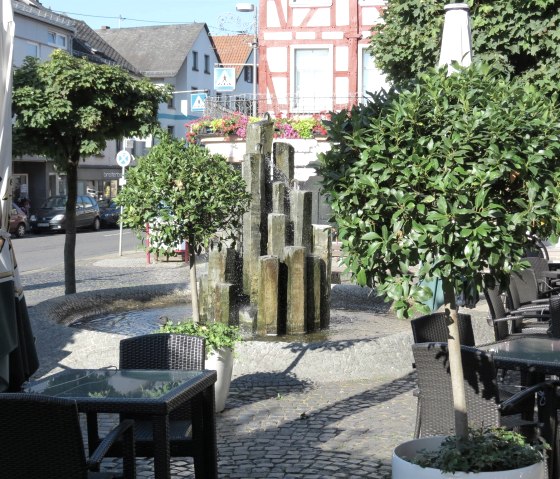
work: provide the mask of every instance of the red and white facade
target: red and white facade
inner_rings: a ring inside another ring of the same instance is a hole
[[[259,112],[268,111],[275,114],[305,114],[336,110],[349,107],[364,97],[367,91],[376,91],[386,85],[383,75],[375,68],[373,60],[367,51],[372,26],[380,21],[380,13],[385,4],[384,0],[259,0],[259,65],[258,70]]]

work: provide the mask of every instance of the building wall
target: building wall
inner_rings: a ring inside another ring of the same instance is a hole
[[[202,30],[192,49],[187,55],[181,68],[175,77],[163,79],[164,83],[172,84],[175,91],[208,90],[208,96],[213,95],[213,79],[214,65],[218,61],[216,55],[206,31]],[[185,137],[186,133],[185,122],[204,116],[204,111],[195,111],[191,108],[192,96],[197,93],[176,93],[174,97],[173,107],[169,108],[167,104],[160,104],[158,117],[164,129],[172,126],[175,137]],[[198,70],[194,70],[193,51],[198,53]],[[205,69],[205,55],[208,55],[208,70]]]
[[[266,110],[278,113],[310,113],[328,110],[338,110],[354,104],[361,95],[364,84],[363,64],[363,53],[369,42],[371,27],[380,20],[380,12],[385,2],[377,0],[260,0],[259,32],[259,96],[266,99],[266,106],[259,104],[259,110]],[[379,88],[384,80],[378,75],[369,74],[366,79],[371,83],[370,90]]]

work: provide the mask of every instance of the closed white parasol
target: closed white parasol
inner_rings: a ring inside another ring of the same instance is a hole
[[[466,67],[472,63],[472,45],[469,6],[464,3],[453,3],[445,6],[445,16],[440,55],[438,66],[448,65],[448,73],[450,74],[456,71],[452,64],[455,60],[460,65]]]
[[[0,232],[0,391],[19,391],[22,385],[38,368],[38,361],[23,291],[8,230],[11,207],[12,127],[11,117],[12,87],[12,63],[14,32],[15,28],[11,0],[1,0],[0,19],[1,30],[0,35]]]

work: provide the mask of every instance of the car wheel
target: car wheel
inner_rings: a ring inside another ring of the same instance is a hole
[[[95,231],[99,231],[101,226],[100,220],[97,216],[94,220],[92,227],[93,230]]]
[[[26,232],[26,228],[24,223],[20,223],[17,227],[15,233],[18,238],[20,238],[24,236]]]

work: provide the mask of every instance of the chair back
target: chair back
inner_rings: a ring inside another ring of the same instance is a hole
[[[205,366],[205,338],[183,334],[155,333],[128,338],[120,341],[120,356],[119,367],[123,369],[170,369],[203,370]],[[179,420],[191,418],[191,404],[187,402],[170,414],[170,419]]]
[[[411,326],[415,343],[436,342],[448,342],[447,314],[443,313],[433,313],[411,320]],[[458,324],[461,344],[474,347],[475,343],[474,335],[472,327],[471,316],[467,314],[458,314]]]
[[[519,295],[519,300],[521,305],[528,304],[540,297],[539,292],[538,285],[534,270],[529,268],[521,271],[511,273],[510,281],[513,282]]]
[[[544,243],[539,239],[533,237],[533,240],[527,243],[524,248],[526,258],[527,257],[540,257],[549,260],[549,254],[547,249]]]
[[[446,435],[455,434],[453,400],[447,343],[421,343],[412,345],[413,354],[416,365],[421,402],[421,436]],[[499,396],[496,378],[496,370],[491,355],[487,353],[468,346],[461,346],[467,407],[469,426],[475,428],[495,426],[500,426]]]
[[[547,332],[549,336],[560,339],[560,296],[554,295],[549,298],[549,311],[550,317],[549,324],[549,328]]]
[[[123,369],[179,369],[202,370],[205,365],[205,338],[180,334],[158,333],[138,336],[125,339],[120,341],[120,354],[119,367]]]
[[[509,330],[508,321],[495,321],[499,319],[505,318],[507,314],[501,295],[500,287],[497,282],[493,287],[484,287],[484,293],[488,306],[494,331],[496,342],[505,339],[510,334]]]
[[[76,479],[87,478],[86,458],[76,403],[72,400],[39,395],[15,393],[2,393],[0,397],[0,476],[7,478]]]

